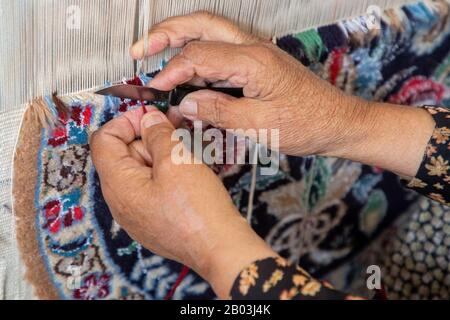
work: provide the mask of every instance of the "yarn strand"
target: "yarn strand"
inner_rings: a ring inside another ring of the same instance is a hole
[[[177,289],[180,285],[189,272],[190,270],[187,266],[183,265],[182,269],[179,275],[171,289],[168,293],[164,299],[165,300],[171,300],[175,293]]]

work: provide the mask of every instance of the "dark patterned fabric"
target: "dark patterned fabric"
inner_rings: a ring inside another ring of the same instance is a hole
[[[424,107],[434,118],[436,125],[433,134],[427,147],[423,162],[420,167],[417,176],[407,186],[422,194],[446,205],[450,205],[450,167],[449,163],[450,159],[450,109],[439,107]]]
[[[419,209],[408,220],[403,222],[401,227],[397,228],[395,235],[383,248],[383,257],[381,263],[384,283],[388,289],[388,299],[450,299],[450,207],[442,205],[437,202],[425,198],[419,202]]]
[[[231,291],[231,299],[240,300],[309,300],[318,299],[323,300],[327,299],[342,300],[354,300],[360,298],[342,293],[337,291],[327,282],[321,282],[312,278],[307,272],[299,267],[295,267],[285,260],[281,258],[268,258],[251,264],[242,271],[235,282]]]
[[[450,210],[444,209],[439,205],[428,201],[422,201],[420,211],[413,215],[413,223],[409,224],[406,231],[409,241],[402,241],[401,237],[394,242],[393,246],[388,249],[388,257],[394,258],[385,260],[386,276],[385,280],[390,289],[390,296],[396,299],[401,298],[448,298],[450,289],[450,275],[445,275],[449,264],[448,254],[450,249]],[[356,299],[356,297],[344,294],[336,290],[327,283],[314,279],[300,267],[293,266],[283,259],[270,258],[255,262],[242,271],[233,286],[231,293],[231,299],[276,299],[289,300],[312,299]],[[417,175],[408,185],[410,187],[434,200],[450,206],[450,178],[449,174],[450,148],[450,131],[448,127],[450,123],[450,110],[445,108],[428,106],[424,108],[435,118],[436,127],[426,149],[425,155]]]

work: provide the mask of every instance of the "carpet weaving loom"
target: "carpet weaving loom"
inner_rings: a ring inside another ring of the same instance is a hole
[[[134,101],[93,95],[93,89],[123,79],[133,84],[144,85],[160,70],[164,61],[177,51],[172,50],[146,61],[135,63],[128,57],[128,47],[153,24],[167,17],[203,9],[229,17],[247,30],[272,39],[282,49],[294,56],[318,75],[344,91],[367,99],[415,106],[430,104],[450,106],[450,3],[446,1],[371,1],[329,0],[325,2],[302,0],[269,1],[264,0],[166,1],[84,1],[29,1],[0,1],[0,21],[5,38],[0,45],[0,129],[2,152],[0,182],[0,297],[13,298],[35,297],[45,299],[165,299],[182,269],[179,264],[155,255],[134,242],[113,219],[102,196],[98,178],[91,162],[88,141],[89,135],[109,120],[139,105]],[[243,216],[252,207],[251,226],[280,254],[299,264],[316,276],[330,280],[340,289],[367,296],[372,295],[365,287],[365,268],[373,263],[382,266],[389,298],[448,298],[450,290],[449,256],[450,230],[443,221],[450,222],[450,210],[404,189],[396,176],[378,169],[345,160],[319,157],[298,158],[281,156],[280,171],[274,176],[262,176],[256,170],[256,179],[252,185],[252,165],[217,166],[213,168],[222,180]],[[215,299],[210,286],[193,272],[189,272],[174,293],[173,299]],[[370,5],[379,5],[381,17],[380,28],[371,28],[371,17],[365,13]],[[70,113],[63,114],[52,96],[55,91]],[[73,285],[74,276],[81,278],[78,286]]]

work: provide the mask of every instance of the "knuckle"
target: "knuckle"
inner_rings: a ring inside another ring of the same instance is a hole
[[[261,39],[257,36],[247,32],[246,30],[242,29],[238,26],[230,22],[229,26],[228,27],[230,31],[234,33],[234,43],[241,44],[252,45],[257,44],[261,42]]]
[[[106,139],[105,134],[103,129],[99,129],[91,134],[90,138],[90,142],[89,142],[91,150],[92,153],[95,154],[100,150]]]
[[[173,17],[169,17],[165,19],[165,20],[160,23],[159,22],[159,26],[167,26],[172,24],[178,21],[180,17],[174,16]]]
[[[254,90],[259,95],[264,95],[269,93],[273,87],[278,86],[282,82],[285,75],[285,67],[282,62],[283,58],[277,50],[270,44],[268,45],[264,43],[259,43],[250,47],[249,54],[251,56],[254,63],[254,67],[252,70],[253,79],[255,80],[254,85],[256,90]]]
[[[189,57],[195,55],[200,45],[200,42],[198,41],[190,41],[192,42],[188,42],[184,47],[182,51],[182,55]]]
[[[164,153],[166,154],[161,155],[161,158],[156,169],[157,169],[159,173],[168,173],[172,172],[173,169],[171,157],[169,153]]]
[[[172,16],[174,17],[169,17],[158,23],[153,25],[152,30],[155,30],[168,28],[175,24],[181,19],[183,19],[183,17],[181,16]]]
[[[163,21],[155,24],[151,26],[150,31],[151,32],[156,32],[163,28],[165,24],[166,24],[168,19],[167,19]]]
[[[193,13],[193,16],[201,19],[208,20],[212,20],[216,18],[216,16],[210,12],[206,10],[200,10]]]
[[[97,143],[99,132],[97,131],[99,130],[95,131],[90,135],[89,139],[89,143],[91,147],[91,149],[95,147]]]
[[[173,130],[168,124],[161,124],[155,126],[148,129],[147,130],[146,135],[147,133],[147,141],[152,144],[153,143],[157,141],[159,141],[163,139],[170,139],[171,134]]]
[[[211,122],[217,126],[221,127],[224,123],[223,114],[223,102],[220,97],[214,96],[216,97],[213,97],[208,108],[206,108],[207,117]]]
[[[279,55],[277,53],[273,48],[271,45],[267,45],[263,43],[261,43],[257,45],[257,46],[260,57],[269,64],[273,64],[278,63],[279,59]]]

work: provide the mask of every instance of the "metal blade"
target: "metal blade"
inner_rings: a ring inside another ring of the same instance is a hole
[[[118,97],[118,98],[135,100],[156,101],[168,101],[169,92],[160,91],[152,88],[140,86],[125,84],[117,84],[100,90],[95,93],[100,95]]]

